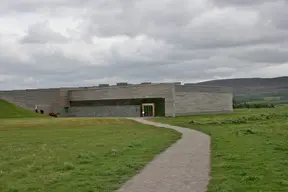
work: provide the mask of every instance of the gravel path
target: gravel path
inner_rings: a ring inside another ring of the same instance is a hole
[[[127,182],[117,191],[119,192],[205,192],[210,178],[209,176],[210,172],[210,137],[200,132],[189,129],[158,123],[146,120],[142,118],[133,118],[133,120],[146,124],[173,129],[181,133],[182,133],[182,138],[164,152],[153,159],[142,171]]]

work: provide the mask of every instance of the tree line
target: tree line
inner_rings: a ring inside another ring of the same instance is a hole
[[[239,103],[234,100],[233,101],[233,107],[234,109],[241,108],[275,108],[275,105],[274,104],[266,103],[246,103],[248,102]]]

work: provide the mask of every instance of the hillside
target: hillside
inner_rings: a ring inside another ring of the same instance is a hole
[[[35,113],[31,111],[24,109],[13,104],[7,102],[3,100],[0,100],[0,119],[7,118],[18,118],[35,117],[43,117],[43,115]]]
[[[288,76],[285,77],[269,78],[249,78],[229,79],[215,80],[198,83],[196,83],[202,85],[221,86],[225,86],[232,87],[234,91],[234,95],[236,100],[255,101],[261,101],[265,100],[282,103],[288,103]]]

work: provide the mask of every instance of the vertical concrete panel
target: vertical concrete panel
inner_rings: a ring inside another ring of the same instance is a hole
[[[207,87],[187,86],[177,87],[176,85],[175,100],[175,110],[177,116],[186,115],[196,114],[211,113],[228,113],[233,111],[233,95],[232,90],[228,88],[214,87]]]
[[[60,89],[59,104],[61,108],[67,107],[70,107],[69,98],[69,93],[70,93],[68,88],[62,88]]]
[[[140,117],[141,107],[140,105],[129,105],[125,106],[96,106],[88,107],[90,106],[80,107],[71,107],[69,110],[69,116],[80,117]]]
[[[173,84],[156,84],[134,85],[130,85],[122,87],[116,87],[118,86],[110,87],[97,88],[85,90],[70,90],[70,100],[73,101],[97,100],[116,99],[127,99],[150,98],[165,98],[165,116],[173,116],[173,95],[172,90]]]
[[[21,90],[5,91],[0,91],[0,98],[1,98],[22,107],[30,110],[34,110],[36,104],[39,109],[43,107],[45,113],[54,112],[60,112],[65,107],[70,107],[70,101],[100,100],[115,99],[152,98],[165,98],[165,116],[173,116],[173,106],[174,102],[173,97],[174,96],[172,88],[173,88],[174,84],[168,83],[161,84],[155,84],[133,85],[106,87],[101,88],[97,87],[83,88],[70,88],[48,89]]]
[[[59,89],[33,89],[29,90],[20,90],[6,91],[2,91],[0,92],[1,98],[17,105],[21,107],[25,108],[29,110],[34,110],[36,105],[38,105],[38,107],[39,111],[42,107],[46,114],[50,112],[56,112],[58,106],[57,105],[57,101],[59,98]]]

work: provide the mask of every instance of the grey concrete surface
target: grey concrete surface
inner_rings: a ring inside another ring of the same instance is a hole
[[[171,83],[156,83],[154,84],[145,84],[118,86],[114,85],[106,87],[97,86],[89,87],[77,87],[63,88],[41,89],[19,90],[4,91],[0,91],[0,99],[3,99],[30,110],[34,110],[35,105],[42,106],[45,112],[60,112],[67,108],[71,107],[70,105],[70,101],[81,101],[104,100],[123,99],[156,98],[165,98],[165,116],[177,116],[208,113],[212,114],[219,113],[227,113],[233,111],[232,104],[233,93],[231,88],[224,87],[204,86],[195,85],[195,84],[182,85]]]
[[[123,106],[95,106],[75,107],[71,107],[69,110],[72,112],[69,112],[69,115],[73,117],[73,116],[78,117],[140,117],[141,115],[141,106],[139,105],[125,105]]]
[[[153,122],[140,118],[129,118],[142,123],[159,127],[163,127],[173,129],[181,133],[182,133],[182,138],[164,152],[154,158],[142,171],[127,182],[117,191],[120,192],[205,192],[210,179],[210,138],[208,135],[189,129]]]
[[[175,114],[176,116],[180,116],[198,114],[205,114],[229,113],[233,112],[233,97],[232,93],[225,93],[193,92],[176,92],[175,95]]]
[[[4,91],[0,91],[0,99],[2,99],[15,104],[26,109],[34,111],[36,105],[38,105],[38,110],[43,109],[46,115],[50,112],[54,112],[58,111],[59,107],[57,100],[58,100],[59,96],[59,89],[32,89],[30,90],[22,90]]]
[[[193,84],[189,84],[185,85],[175,85],[175,115],[178,116],[190,115],[199,114],[210,114],[225,113],[229,113],[233,112],[233,91],[231,88],[225,87],[205,86],[201,86]]]
[[[160,84],[152,84],[119,86],[101,87],[96,87],[88,89],[83,89],[73,90],[69,91],[69,101],[79,101],[100,100],[127,99],[150,98],[165,98],[165,116],[173,116],[173,88],[174,84],[168,83],[162,83]]]

